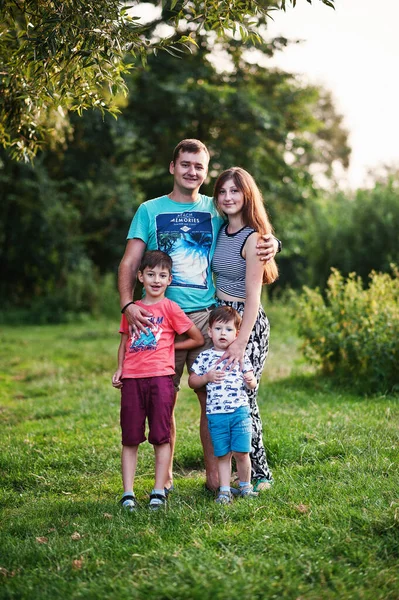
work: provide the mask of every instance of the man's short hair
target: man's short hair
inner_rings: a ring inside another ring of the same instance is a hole
[[[170,274],[172,271],[172,260],[170,256],[164,252],[159,250],[154,250],[145,252],[142,258],[141,263],[139,269],[140,272],[144,272],[145,268],[147,267],[151,269],[158,267],[168,270]]]
[[[174,164],[175,164],[180,152],[184,152],[197,153],[204,151],[209,159],[210,157],[209,152],[205,144],[200,141],[196,139],[184,139],[176,146],[173,152],[173,156],[172,160]]]
[[[241,325],[242,319],[240,315],[237,310],[229,306],[221,305],[210,312],[208,327],[212,327],[215,322],[227,323],[233,320],[236,330],[239,330]]]

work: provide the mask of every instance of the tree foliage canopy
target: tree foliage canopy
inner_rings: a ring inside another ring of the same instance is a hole
[[[220,171],[233,165],[240,165],[252,173],[262,190],[277,233],[284,241],[284,251],[279,259],[282,271],[279,285],[297,280],[298,248],[303,231],[303,211],[316,189],[312,171],[316,164],[329,178],[331,162],[339,161],[346,167],[349,153],[346,133],[328,95],[317,87],[304,85],[293,75],[268,66],[267,58],[288,43],[285,39],[271,39],[258,44],[255,58],[252,43],[234,37],[218,38],[215,32],[192,32],[193,50],[181,60],[166,52],[148,56],[147,65],[137,64],[124,75],[129,94],[119,100],[121,113],[117,119],[97,111],[85,111],[80,118],[75,112],[69,115],[71,132],[66,145],[59,144],[55,150],[44,149],[38,153],[34,166],[12,160],[4,149],[0,153],[0,300],[22,308],[34,300],[49,302],[47,314],[57,319],[61,310],[92,310],[95,303],[91,291],[105,273],[116,273],[125,243],[125,236],[134,211],[142,201],[169,192],[173,183],[168,168],[174,146],[183,137],[198,137],[206,143],[211,153],[209,180],[203,188],[204,193],[212,194],[214,179]],[[170,44],[190,33],[190,22],[181,19]],[[224,68],[215,58],[215,51],[226,58]],[[41,302],[38,312],[43,319],[46,313]],[[148,35],[155,37],[156,23]],[[81,299],[76,307],[76,295]]]
[[[112,283],[125,243],[124,237],[135,208],[144,200],[170,191],[171,179],[168,169],[172,149],[182,137],[200,137],[211,151],[210,176],[202,191],[212,194],[213,180],[220,171],[236,163],[248,169],[255,177],[264,194],[277,233],[284,240],[281,285],[288,282],[298,284],[298,251],[301,247],[303,212],[317,187],[312,173],[315,167],[331,179],[331,165],[337,161],[347,167],[350,150],[345,129],[328,93],[314,86],[306,86],[292,74],[269,68],[267,59],[288,43],[285,38],[269,39],[264,32],[271,3],[219,2],[164,4],[152,1],[158,15],[143,27],[131,14],[132,9],[119,10],[121,3],[109,2],[102,12],[103,3],[75,2],[27,2],[13,6],[14,24],[21,23],[20,34],[10,34],[9,61],[3,72],[4,93],[0,99],[4,149],[0,148],[0,297],[3,307],[17,307],[42,320],[57,320],[70,311],[92,311],[106,290],[98,284],[106,280]],[[100,22],[114,10],[114,20],[106,36]],[[12,154],[30,159],[40,147],[34,165],[13,160]],[[124,21],[131,37],[131,46],[119,35]],[[29,39],[23,34],[29,10]],[[0,39],[0,51],[5,55],[4,37]],[[48,15],[57,10],[60,15],[52,21]],[[164,23],[173,24],[165,37]],[[111,117],[118,109],[119,119]]]
[[[133,12],[141,2],[132,1],[129,6],[118,0],[19,0],[3,0],[0,10],[0,144],[8,148],[15,157],[30,160],[44,142],[59,141],[65,134],[65,115],[67,111],[81,112],[91,107],[114,114],[118,112],[116,98],[127,91],[124,75],[133,63],[127,64],[124,59],[127,53],[144,63],[148,55],[163,50],[176,54],[188,51],[195,43],[195,31],[212,31],[219,35],[238,32],[243,40],[260,41],[258,26],[274,8],[285,8],[285,0],[279,4],[274,0],[173,0],[152,2],[159,10],[159,17],[144,26]],[[167,24],[176,32],[182,19],[190,25],[185,35],[152,36],[156,24]],[[334,0],[318,0],[329,6],[334,7]],[[297,0],[288,0],[294,7]]]

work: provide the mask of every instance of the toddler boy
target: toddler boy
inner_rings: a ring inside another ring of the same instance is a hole
[[[251,464],[250,459],[252,422],[248,398],[245,390],[255,388],[257,384],[251,363],[245,355],[243,370],[237,365],[228,369],[224,368],[224,361],[218,362],[225,351],[238,335],[241,322],[241,318],[236,310],[228,306],[220,306],[211,312],[209,319],[208,333],[213,343],[213,347],[200,353],[193,365],[189,378],[189,386],[195,389],[206,385],[207,392],[206,409],[208,424],[215,455],[218,459],[219,491],[216,502],[220,504],[230,504],[232,500],[230,484],[232,453],[236,461],[239,480],[239,495],[243,497],[257,497],[250,482],[251,472]]]

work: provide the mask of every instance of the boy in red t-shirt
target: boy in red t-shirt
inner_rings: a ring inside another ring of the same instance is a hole
[[[172,279],[172,259],[165,253],[155,249],[144,254],[138,273],[138,280],[143,283],[145,294],[141,300],[136,303],[152,313],[144,332],[136,328],[130,336],[128,321],[123,313],[120,327],[121,339],[118,352],[118,368],[112,379],[112,386],[121,389],[121,406],[120,419],[122,431],[122,475],[124,491],[121,501],[123,507],[132,511],[136,509],[137,504],[133,489],[139,444],[145,441],[145,422],[148,417],[149,429],[149,442],[154,446],[155,456],[155,484],[150,497],[150,508],[155,510],[166,504],[165,484],[171,455],[170,440],[170,428],[175,395],[173,380],[174,370],[174,349],[187,350],[204,345],[204,339],[200,331],[175,302],[165,298],[165,292]],[[186,333],[188,338],[180,342],[174,342],[176,334]]]

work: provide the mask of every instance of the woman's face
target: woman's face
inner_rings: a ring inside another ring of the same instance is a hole
[[[242,191],[238,189],[233,179],[231,178],[226,180],[220,189],[217,198],[218,206],[220,210],[228,216],[233,216],[238,214],[242,211],[244,204],[244,195]]]

